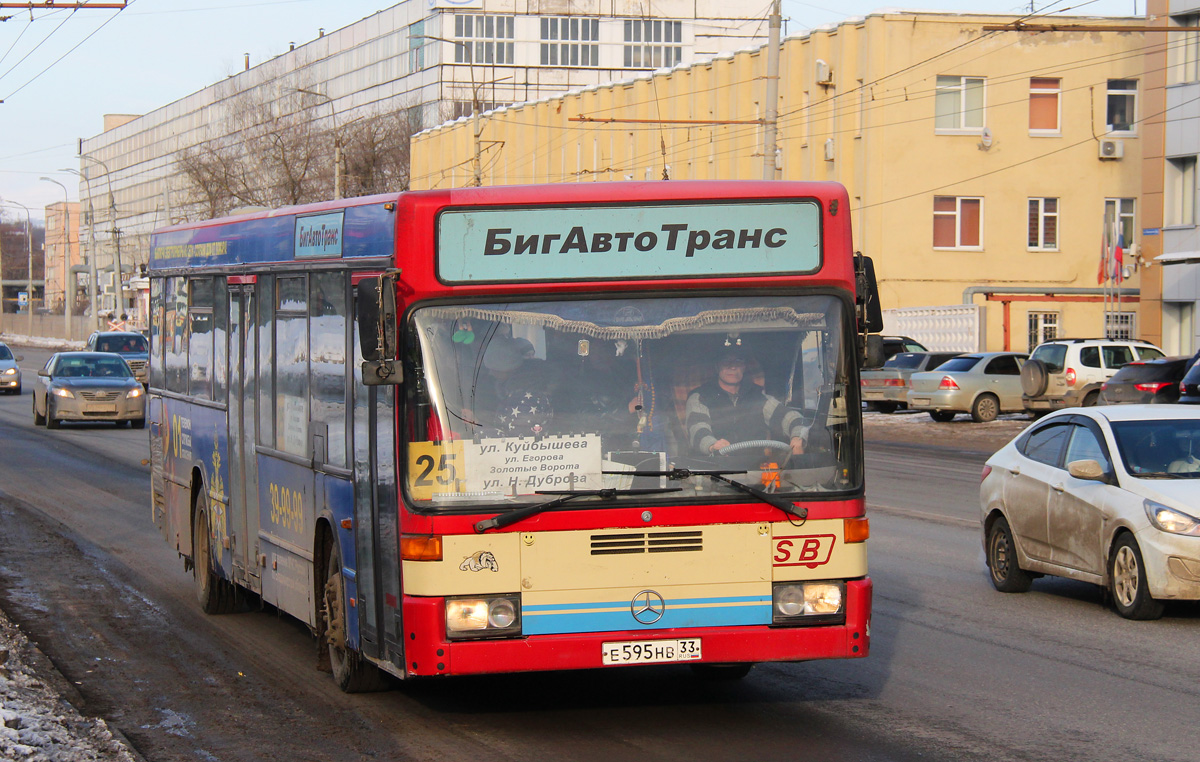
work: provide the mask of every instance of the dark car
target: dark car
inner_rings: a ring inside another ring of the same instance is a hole
[[[1200,404],[1200,362],[1194,362],[1189,369],[1184,375],[1179,384],[1179,391],[1180,395],[1177,402],[1185,404]]]
[[[883,344],[883,353],[882,358],[886,363],[886,360],[900,353],[907,352],[924,352],[928,350],[925,346],[913,339],[905,336],[882,336]],[[877,366],[863,366],[866,367],[881,367],[882,365]]]
[[[1129,363],[1120,369],[1108,380],[1102,384],[1099,400],[1100,404],[1176,403],[1180,398],[1180,385],[1187,371],[1195,362],[1196,357],[1177,356]]]
[[[127,363],[139,382],[146,386],[148,382],[148,342],[145,336],[140,333],[131,331],[106,331],[92,333],[85,347],[86,351],[115,353],[120,355]]]

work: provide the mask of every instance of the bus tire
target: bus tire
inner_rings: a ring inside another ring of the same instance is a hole
[[[327,647],[331,670],[335,682],[341,690],[347,693],[374,692],[388,689],[390,685],[386,675],[373,664],[346,647],[347,624],[344,581],[339,547],[336,538],[330,537],[327,565],[320,620],[321,628],[320,639]]]
[[[214,571],[211,554],[211,536],[208,515],[207,498],[202,488],[194,500],[192,543],[192,556],[195,594],[202,611],[211,615],[229,614],[234,610],[236,598],[234,585],[219,577]]]

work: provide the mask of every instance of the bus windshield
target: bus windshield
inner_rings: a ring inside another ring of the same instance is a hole
[[[648,501],[747,501],[745,494],[715,479],[695,477],[679,483],[645,473],[679,468],[733,472],[728,477],[769,493],[798,494],[852,491],[861,485],[857,415],[851,415],[849,372],[852,356],[842,301],[829,295],[688,296],[662,298],[518,302],[425,306],[413,310],[407,328],[417,383],[407,384],[408,492],[416,507],[431,511],[484,503],[525,504],[547,500],[542,491],[684,487],[684,492],[616,499]]]

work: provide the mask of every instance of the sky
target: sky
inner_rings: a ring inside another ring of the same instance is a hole
[[[64,185],[71,201],[79,198],[77,177],[61,170],[79,167],[78,140],[101,133],[104,114],[143,114],[168,104],[242,70],[247,52],[253,66],[317,37],[321,28],[328,33],[395,4],[394,0],[129,0],[125,9],[36,10],[0,8],[0,52],[0,201],[0,214],[23,218],[26,212],[8,205],[11,201],[29,207],[34,221],[42,217],[45,205],[64,200],[64,188],[39,178],[48,177]],[[794,34],[887,7],[1001,13],[1028,13],[1030,0],[925,0],[909,5],[887,0],[823,0],[823,4],[782,0],[786,34]],[[1071,15],[1134,15],[1145,12],[1145,0],[1037,0],[1036,9]],[[92,3],[115,4],[108,0],[87,0]],[[763,0],[765,14],[771,0]]]

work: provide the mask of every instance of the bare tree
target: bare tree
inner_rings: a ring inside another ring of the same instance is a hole
[[[420,129],[418,110],[405,107],[392,111],[360,114],[339,124],[341,114],[326,128],[315,122],[315,109],[303,99],[305,88],[292,88],[290,92],[268,101],[271,92],[261,87],[228,98],[225,117],[218,125],[221,135],[176,153],[176,163],[183,180],[183,213],[187,219],[201,219],[224,215],[241,206],[277,207],[326,200],[334,196],[336,146],[341,145],[346,194],[352,196],[399,191],[408,189],[410,137]]]

